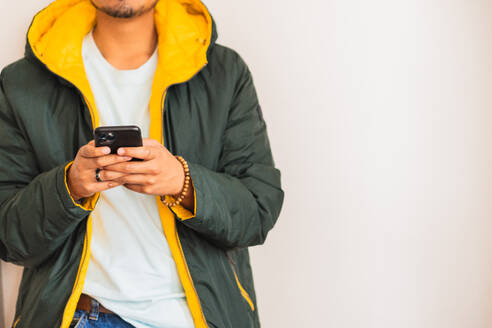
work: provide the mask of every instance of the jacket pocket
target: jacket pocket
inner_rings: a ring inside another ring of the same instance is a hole
[[[20,315],[19,315],[12,325],[12,328],[15,328],[18,324],[20,320],[21,316],[20,318]]]
[[[249,295],[245,289],[243,287],[240,282],[236,271],[234,259],[233,258],[229,251],[225,251],[228,259],[229,264],[234,275],[235,280],[238,288],[242,296],[249,305],[252,311],[256,310],[255,309],[254,305]]]

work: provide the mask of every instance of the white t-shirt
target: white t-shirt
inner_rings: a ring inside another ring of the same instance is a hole
[[[136,327],[183,328],[194,327],[191,315],[177,271],[176,266],[163,231],[154,196],[133,192],[122,185],[102,192],[95,208],[92,213],[93,229],[91,244],[91,254],[83,292],[98,300],[102,305],[111,310]],[[152,82],[158,59],[157,49],[148,61],[135,70],[118,70],[108,63],[98,49],[90,32],[83,41],[82,54],[86,73],[94,95],[100,118],[100,125],[137,125],[141,128],[143,137],[149,137],[150,116],[148,105],[151,93]]]

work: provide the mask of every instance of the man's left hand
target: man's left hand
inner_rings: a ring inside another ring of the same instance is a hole
[[[131,161],[104,166],[103,170],[115,171],[128,174],[114,180],[120,182],[126,187],[134,191],[146,194],[157,195],[176,195],[180,193],[184,185],[185,175],[183,167],[179,160],[160,143],[154,139],[144,138],[142,147],[122,147],[118,149],[118,155],[123,155],[143,159],[143,161]],[[187,194],[190,194],[191,184]]]

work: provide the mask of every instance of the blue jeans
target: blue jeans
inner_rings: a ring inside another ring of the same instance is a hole
[[[122,318],[115,314],[101,313],[99,311],[99,303],[94,299],[92,298],[91,309],[90,313],[83,310],[76,310],[72,321],[69,328],[135,328],[135,327],[122,319]]]

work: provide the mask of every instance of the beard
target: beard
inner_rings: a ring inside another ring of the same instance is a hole
[[[97,9],[112,17],[117,18],[130,18],[139,16],[144,14],[148,12],[154,8],[159,0],[154,0],[153,3],[147,6],[143,5],[137,8],[135,8],[128,4],[128,0],[120,0],[118,5],[114,6],[98,6],[91,0],[92,5]]]

